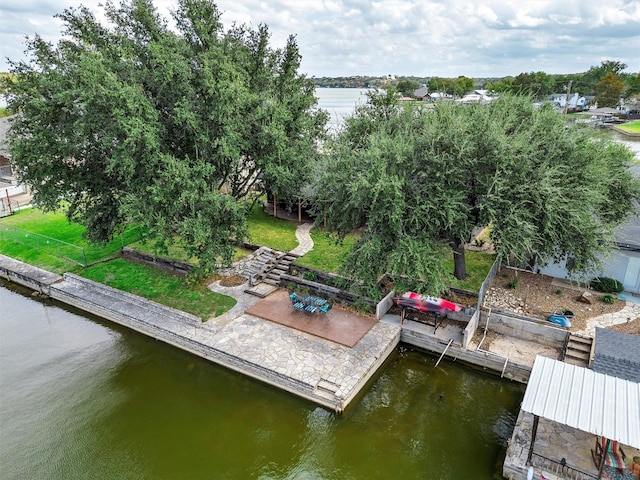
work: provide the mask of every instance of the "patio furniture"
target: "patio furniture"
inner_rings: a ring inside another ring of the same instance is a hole
[[[295,309],[309,313],[313,313],[317,312],[326,313],[332,308],[332,304],[326,300],[312,295],[308,295],[302,298],[294,292],[288,294],[292,304]]]
[[[592,455],[595,466],[600,470],[604,458],[604,465],[616,468],[622,473],[627,468],[624,461],[626,455],[617,441],[609,440],[604,437],[597,436],[595,448],[591,450]]]

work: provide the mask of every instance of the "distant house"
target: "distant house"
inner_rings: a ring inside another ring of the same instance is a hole
[[[0,118],[0,186],[5,186],[5,184],[10,183],[10,179],[13,177],[10,162],[10,157],[9,146],[7,140],[7,136],[9,128],[9,121],[10,117]]]
[[[427,101],[431,100],[430,94],[427,86],[423,85],[423,86],[413,92],[413,95],[416,99],[420,100]]]
[[[456,100],[457,102],[462,103],[487,103],[491,102],[494,98],[488,95],[488,90],[474,90],[473,92],[466,94],[461,98]]]
[[[568,97],[566,93],[556,93],[549,96],[549,101],[554,104],[555,104],[557,108],[564,110],[565,108],[571,112],[582,111],[587,108],[587,98],[576,93],[572,94]]]
[[[25,186],[21,184],[17,184],[14,173],[11,166],[11,157],[7,140],[7,136],[9,129],[11,116],[9,117],[0,118],[0,201],[5,202],[6,198],[26,192]],[[0,210],[4,207],[2,203]]]

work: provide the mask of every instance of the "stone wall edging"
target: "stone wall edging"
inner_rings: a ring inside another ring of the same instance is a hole
[[[142,307],[148,311],[152,311],[160,315],[172,316],[193,325],[201,325],[201,320],[198,316],[166,306],[124,291],[116,289],[100,283],[69,273],[64,273],[63,278],[68,282],[90,288],[95,291],[101,292],[105,292],[108,296],[120,299],[128,303]]]
[[[216,348],[177,334],[173,332],[115,310],[109,309],[60,289],[53,288],[50,296],[54,299],[109,320],[146,335],[197,355],[225,367],[300,396],[338,411],[342,411],[343,405],[342,399],[336,398],[331,401],[315,394],[313,387],[300,381],[265,368],[259,365],[234,356]]]
[[[447,350],[445,356],[455,361],[459,361],[474,367],[490,371],[495,374],[502,374],[504,378],[526,384],[530,376],[532,367],[530,366],[510,361],[507,361],[506,369],[504,358],[492,355],[483,351],[479,352],[475,350],[463,349],[461,346],[452,344]],[[400,341],[407,344],[438,355],[445,351],[447,344],[427,335],[423,335],[414,331],[403,329],[401,336]]]

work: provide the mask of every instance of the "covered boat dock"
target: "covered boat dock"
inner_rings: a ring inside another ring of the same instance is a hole
[[[509,444],[503,470],[503,475],[514,480],[529,478],[546,478],[596,479],[605,478],[635,479],[627,467],[640,452],[640,384],[548,358],[538,356],[535,361],[514,432]],[[605,451],[616,451],[618,445],[622,446],[626,455],[621,464],[614,465],[611,458],[597,449],[596,444],[602,445]]]

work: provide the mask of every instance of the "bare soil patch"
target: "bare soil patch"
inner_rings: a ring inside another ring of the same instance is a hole
[[[238,286],[243,284],[247,281],[246,278],[245,278],[240,275],[234,275],[230,276],[225,276],[220,278],[220,285],[226,287],[233,287]]]
[[[591,294],[592,304],[581,303],[577,300],[587,289],[576,286],[554,282],[552,277],[507,268],[503,268],[497,274],[484,302],[485,306],[501,310],[510,310],[528,316],[541,319],[546,319],[556,310],[569,310],[574,313],[570,330],[575,331],[584,329],[586,325],[586,320],[598,316],[619,311],[625,306],[625,302],[616,299],[613,304],[604,303],[601,299],[603,294],[592,290],[588,290]],[[639,320],[627,323],[624,327],[637,332]]]

